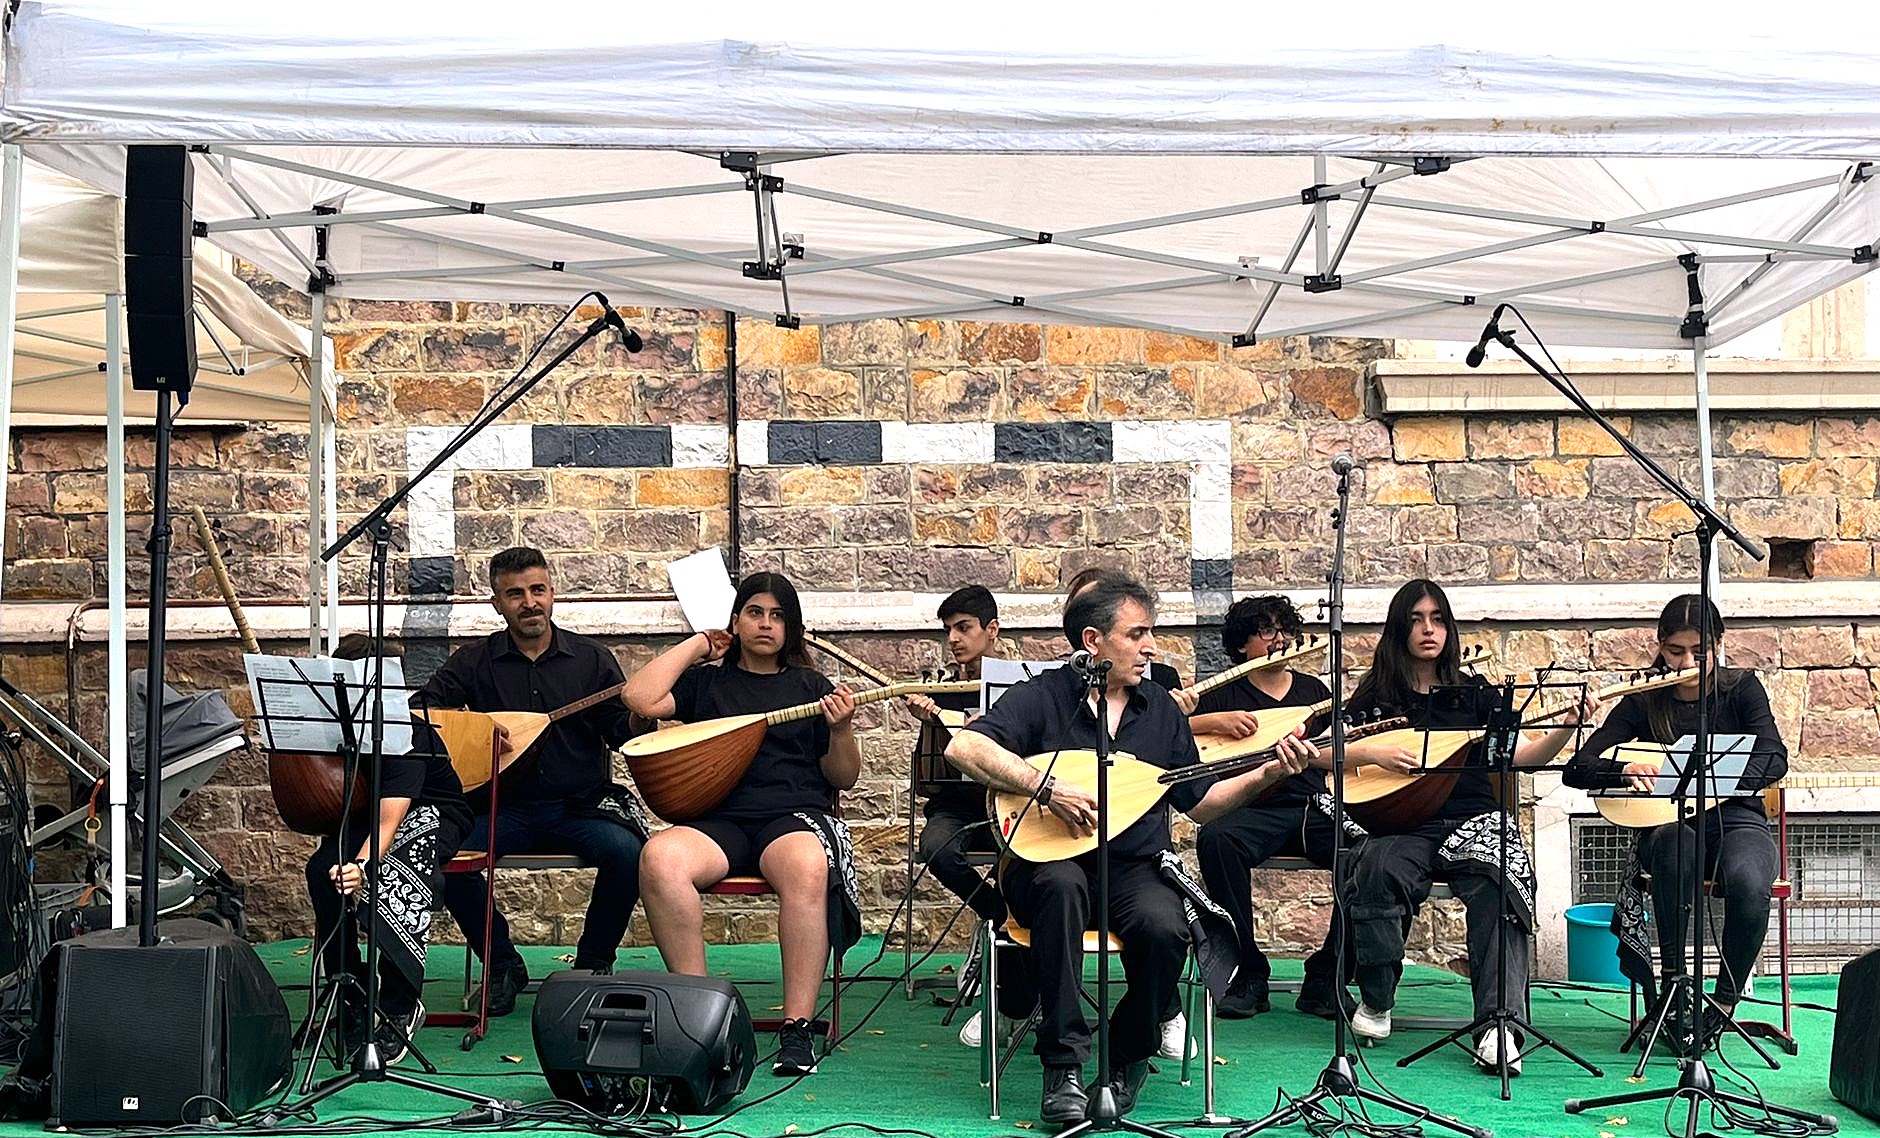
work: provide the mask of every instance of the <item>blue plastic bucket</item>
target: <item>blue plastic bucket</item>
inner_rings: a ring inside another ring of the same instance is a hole
[[[1609,903],[1573,905],[1566,910],[1568,977],[1571,981],[1623,985],[1628,981],[1620,971],[1618,960],[1618,938],[1610,929],[1614,906]]]

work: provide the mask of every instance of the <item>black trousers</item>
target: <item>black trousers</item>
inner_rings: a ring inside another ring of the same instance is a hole
[[[984,789],[974,786],[958,788],[949,787],[931,797],[924,810],[926,820],[917,845],[917,858],[941,884],[968,903],[981,920],[1003,925],[1008,910],[998,889],[977,866],[968,863],[967,853],[998,851],[989,821]]]
[[[305,872],[309,896],[315,916],[315,944],[323,947],[322,971],[330,977],[346,972],[365,982],[364,967],[357,938],[344,936],[341,926],[345,911],[345,902],[328,875],[331,869],[357,852],[357,835],[350,836],[348,853],[341,859],[336,836],[325,836],[306,862]],[[381,953],[378,970],[381,1008],[390,1017],[403,1018],[413,1010],[422,993],[391,960],[388,954]],[[438,855],[443,863],[459,849],[464,836],[460,825],[447,816],[439,821]],[[361,910],[359,928],[363,931],[366,914]],[[431,897],[432,907],[436,909],[438,898]]]
[[[573,964],[576,969],[604,970],[612,967],[639,895],[639,856],[644,844],[636,832],[609,819],[573,815],[565,801],[504,801],[497,817],[495,856],[530,853],[575,855],[598,869]],[[483,874],[448,874],[445,887],[446,905],[471,945],[480,951],[483,940],[485,889]],[[521,958],[511,939],[507,921],[499,909],[492,915],[490,971],[494,972],[522,965]],[[476,817],[461,849],[482,851],[488,842],[488,814]]]
[[[1080,995],[1083,972],[1083,932],[1094,925],[1097,858],[1092,854],[1072,860],[1042,864],[1013,860],[1004,875],[1005,897],[1019,923],[1031,932],[1032,942],[1022,983],[1009,984],[1001,976],[1001,1011],[1022,1016],[1033,1006],[1033,991],[1042,1017],[1036,1036],[1036,1051],[1045,1066],[1082,1066],[1091,1053],[1091,1030]],[[1110,1018],[1112,1065],[1119,1067],[1151,1057],[1158,1048],[1161,1011],[1177,1002],[1177,989],[1189,948],[1189,933],[1180,896],[1163,880],[1152,861],[1113,859],[1110,881],[1109,929],[1122,944],[1121,961],[1127,987]]]
[[[1250,871],[1275,856],[1302,856],[1321,868],[1331,868],[1334,833],[1330,819],[1303,804],[1274,807],[1244,806],[1202,826],[1197,837],[1197,856],[1207,893],[1232,917],[1237,935],[1240,963],[1234,986],[1258,993],[1266,993],[1272,968],[1256,941]],[[1336,906],[1322,945],[1304,960],[1304,992],[1320,992],[1329,1002],[1335,983],[1337,938],[1346,934],[1344,919]],[[1340,865],[1344,876],[1349,879],[1353,850],[1346,850]],[[1356,968],[1355,952],[1348,943],[1346,957],[1348,976]]]
[[[1762,949],[1769,922],[1772,887],[1780,868],[1780,854],[1766,817],[1728,804],[1707,812],[1705,839],[1705,875],[1722,892],[1723,919],[1720,943],[1723,967],[1714,984],[1717,1000],[1733,1006]],[[1696,830],[1691,823],[1662,826],[1640,834],[1639,861],[1651,875],[1651,891],[1664,973],[1681,973],[1688,967],[1687,916],[1696,884]]]
[[[1526,1005],[1531,938],[1512,901],[1508,920],[1502,918],[1496,872],[1472,862],[1449,864],[1438,861],[1438,849],[1460,820],[1435,819],[1409,835],[1372,835],[1362,844],[1354,861],[1349,910],[1357,953],[1357,977],[1363,1002],[1376,1011],[1391,1010],[1402,974],[1407,930],[1415,911],[1428,899],[1434,879],[1444,879],[1465,910],[1467,953],[1476,1017],[1504,1008],[1523,1014]]]

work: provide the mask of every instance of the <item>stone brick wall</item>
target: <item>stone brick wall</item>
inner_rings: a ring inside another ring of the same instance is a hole
[[[1353,584],[1386,586],[1423,574],[1451,582],[1562,585],[1690,579],[1695,562],[1682,511],[1658,507],[1655,489],[1603,436],[1575,417],[1481,415],[1383,420],[1366,415],[1364,369],[1389,343],[1311,338],[1238,349],[1146,331],[891,320],[790,332],[747,320],[735,327],[736,387],[725,381],[730,338],[720,315],[660,309],[626,313],[648,342],[639,355],[592,344],[521,403],[483,445],[425,490],[399,531],[395,589],[419,597],[481,595],[488,554],[520,540],[548,551],[564,599],[665,591],[665,562],[706,545],[738,542],[743,569],[782,568],[807,591],[940,592],[974,581],[1004,593],[1049,592],[1090,562],[1122,564],[1161,589],[1192,596],[1201,627],[1172,627],[1168,652],[1186,675],[1217,670],[1219,641],[1205,625],[1234,591],[1320,588],[1330,550],[1331,455],[1359,458],[1350,533]],[[340,497],[343,526],[410,473],[500,383],[559,313],[542,307],[330,301],[328,327],[340,351]],[[1814,542],[1804,568],[1818,578],[1870,579],[1880,520],[1874,485],[1880,418],[1733,417],[1717,421],[1718,496],[1751,534]],[[243,597],[300,599],[306,563],[304,429],[242,425],[188,428],[177,443],[176,500],[215,517]],[[97,432],[21,430],[8,456],[6,598],[74,602],[103,593],[103,444]],[[1872,692],[1880,641],[1868,624],[1776,620],[1732,630],[1733,659],[1765,668],[1788,739],[1804,763],[1862,765],[1880,749]],[[306,929],[297,868],[308,842],[280,831],[258,759],[242,758],[191,807],[194,832],[254,885],[255,925],[266,934]],[[863,784],[846,802],[866,858],[871,923],[880,928],[901,892],[910,722],[898,708],[868,710]],[[1619,628],[1516,622],[1487,631],[1511,667],[1640,660],[1652,611]],[[569,944],[586,882],[557,875],[510,875],[502,887],[524,935]],[[1280,943],[1305,943],[1322,927],[1323,880],[1285,874],[1266,910]],[[189,642],[171,653],[175,683],[226,688],[245,707],[234,645]],[[901,676],[941,658],[930,636],[899,631],[836,637],[865,659]],[[1640,444],[1694,480],[1696,434],[1687,416],[1638,415],[1622,420]],[[0,649],[5,674],[64,708],[63,648],[48,642]],[[441,604],[411,606],[404,630],[418,671],[447,649]],[[214,595],[193,535],[179,531],[175,591],[184,598]],[[76,719],[97,735],[103,654],[84,648]],[[774,914],[761,905],[717,914],[729,936],[769,936]],[[134,439],[131,510],[147,509],[149,440]],[[669,641],[609,635],[629,670]],[[1055,654],[1049,628],[1014,628],[1014,652]],[[927,888],[916,924],[932,931],[951,910]],[[304,300],[260,282],[290,315],[304,315]],[[361,560],[346,560],[344,591],[360,593]],[[1423,935],[1439,957],[1453,930],[1432,925]],[[1725,559],[1729,577],[1759,576],[1768,568]]]

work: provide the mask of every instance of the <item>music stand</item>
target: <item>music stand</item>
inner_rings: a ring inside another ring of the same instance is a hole
[[[1496,864],[1497,918],[1496,952],[1500,985],[1493,1010],[1478,1016],[1399,1060],[1396,1066],[1405,1067],[1451,1044],[1469,1050],[1464,1040],[1472,1042],[1491,1030],[1510,1045],[1498,1047],[1497,1071],[1502,1101],[1511,1100],[1510,1069],[1514,1039],[1518,1033],[1558,1052],[1599,1078],[1603,1072],[1526,1019],[1525,1010],[1513,1010],[1508,1007],[1507,939],[1512,913],[1509,884],[1509,857],[1513,835],[1511,814],[1505,801],[1497,810],[1498,859]],[[1584,684],[1552,685],[1541,683],[1518,685],[1510,679],[1495,687],[1464,686],[1433,689],[1429,694],[1432,705],[1445,693],[1456,693],[1454,698],[1474,700],[1493,692],[1493,706],[1488,708],[1484,737],[1478,744],[1487,758],[1483,767],[1459,766],[1453,770],[1430,771],[1425,754],[1425,773],[1458,777],[1485,769],[1488,777],[1502,786],[1519,775],[1514,759],[1524,721],[1516,705],[1518,694],[1525,708],[1547,687],[1574,687],[1584,692]]]
[[[1242,1138],[1292,1122],[1300,1122],[1316,1132],[1331,1114],[1323,1104],[1330,1102],[1365,1115],[1368,1105],[1384,1106],[1412,1118],[1411,1128],[1425,1121],[1469,1138],[1489,1138],[1493,1132],[1451,1119],[1427,1107],[1379,1090],[1372,1090],[1358,1083],[1355,1051],[1349,1043],[1349,1021],[1341,1006],[1333,1021],[1333,1053],[1310,1091],[1295,1097],[1281,1093],[1286,1103],[1262,1118],[1231,1132],[1228,1138]],[[1345,905],[1341,868],[1344,857],[1344,805],[1346,747],[1343,696],[1345,673],[1343,636],[1344,570],[1352,461],[1342,454],[1331,465],[1338,478],[1338,506],[1334,516],[1335,541],[1325,605],[1332,701],[1330,728],[1332,825],[1333,841],[1331,865],[1334,906]],[[1347,935],[1335,939],[1335,976],[1342,991],[1346,974]],[[1355,1108],[1345,1103],[1355,1099]]]
[[[1690,734],[1670,744],[1623,744],[1609,752],[1622,767],[1634,756],[1645,761],[1662,761],[1663,766],[1650,791],[1635,791],[1623,786],[1590,792],[1598,798],[1667,798],[1674,804],[1670,824],[1702,824],[1702,818],[1692,816],[1688,792],[1697,737]],[[1739,794],[1756,741],[1754,734],[1713,735],[1705,763],[1714,798],[1719,800]],[[1621,1044],[1622,1053],[1640,1044],[1640,1053],[1633,1077],[1640,1078],[1682,997],[1682,985],[1690,980],[1685,970],[1679,969],[1671,978]],[[1741,1037],[1771,1070],[1781,1066],[1743,1025],[1724,1013],[1720,1004],[1711,993],[1701,993],[1700,1007],[1716,1009],[1723,1027]]]

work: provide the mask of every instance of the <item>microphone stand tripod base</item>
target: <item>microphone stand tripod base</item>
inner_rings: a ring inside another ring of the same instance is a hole
[[[1361,1107],[1366,1104],[1386,1107],[1413,1118],[1417,1124],[1431,1123],[1468,1138],[1492,1138],[1492,1130],[1469,1126],[1388,1094],[1369,1090],[1358,1083],[1352,1056],[1337,1053],[1321,1072],[1313,1090],[1288,1102],[1265,1117],[1229,1134],[1226,1138],[1244,1138],[1272,1128],[1297,1122],[1316,1132],[1316,1123],[1332,1116],[1333,1112],[1321,1106],[1328,1101],[1356,1099]]]
[[[1838,1133],[1838,1122],[1834,1116],[1817,1114],[1718,1089],[1702,1055],[1682,1061],[1679,1082],[1675,1088],[1637,1091],[1584,1100],[1569,1099],[1562,1105],[1566,1113],[1575,1114],[1643,1101],[1687,1099],[1686,1134],[1696,1134],[1699,1128],[1699,1110],[1706,1104],[1724,1104],[1805,1124],[1818,1133]]]

